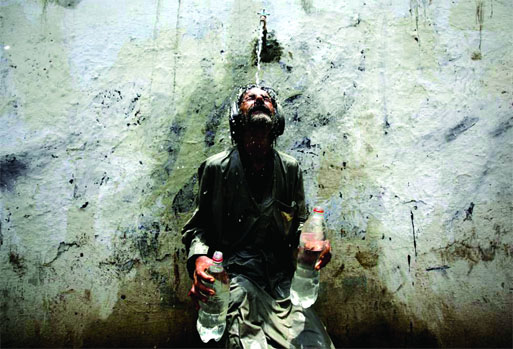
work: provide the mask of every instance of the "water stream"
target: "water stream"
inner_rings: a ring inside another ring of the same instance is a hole
[[[260,82],[259,78],[260,68],[261,70],[260,66],[262,47],[263,39],[265,22],[264,21],[260,21],[259,36],[258,40],[257,59],[257,70],[255,75],[256,85],[258,86]]]

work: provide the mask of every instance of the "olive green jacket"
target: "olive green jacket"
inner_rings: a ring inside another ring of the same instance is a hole
[[[260,219],[264,216],[273,223],[273,234],[278,234],[277,238],[282,249],[288,249],[283,253],[293,253],[296,249],[298,244],[300,227],[306,218],[302,173],[298,163],[294,158],[278,151],[273,150],[274,161],[273,180],[271,199],[264,204],[257,203],[252,196],[245,178],[244,172],[238,149],[234,148],[217,154],[210,157],[201,164],[198,171],[199,185],[199,191],[197,201],[197,207],[192,216],[182,230],[182,240],[187,249],[188,257],[187,267],[191,277],[194,270],[194,261],[200,255],[211,255],[216,250],[222,251],[225,257],[251,244],[251,232],[258,224]]]

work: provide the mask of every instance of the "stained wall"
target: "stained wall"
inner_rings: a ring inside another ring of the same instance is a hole
[[[0,301],[1,346],[197,346],[195,312],[186,295],[190,282],[185,270],[185,252],[178,233],[193,211],[197,167],[203,159],[230,146],[227,113],[236,87],[255,81],[254,46],[258,31],[258,12],[265,7],[273,50],[268,63],[262,63],[261,80],[278,91],[287,127],[276,147],[298,158],[304,171],[307,205],[324,205],[335,258],[321,273],[321,295],[315,306],[337,346],[403,346],[486,347],[511,346],[512,334],[512,234],[513,2],[503,0],[411,1],[269,1],[1,0],[0,5]]]

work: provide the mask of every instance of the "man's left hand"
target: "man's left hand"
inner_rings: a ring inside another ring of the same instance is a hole
[[[324,247],[315,266],[315,270],[319,270],[325,266],[330,262],[331,258],[331,246],[329,240],[325,240]]]

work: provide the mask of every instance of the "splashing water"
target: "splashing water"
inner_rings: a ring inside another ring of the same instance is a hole
[[[259,79],[259,74],[261,69],[260,66],[262,47],[264,31],[264,27],[265,23],[262,21],[260,21],[259,37],[258,41],[257,58],[257,70],[255,75],[256,85],[258,86],[260,82]]]

